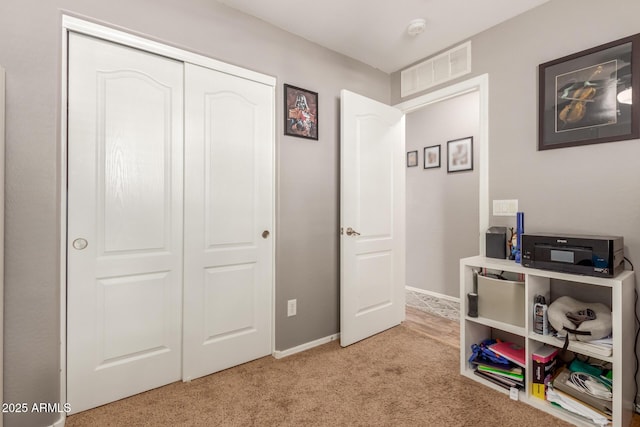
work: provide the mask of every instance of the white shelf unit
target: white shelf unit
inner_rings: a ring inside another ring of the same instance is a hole
[[[594,424],[553,406],[548,402],[531,395],[532,371],[532,353],[545,343],[562,348],[563,342],[552,337],[536,334],[533,330],[533,306],[535,294],[549,295],[553,286],[552,280],[557,280],[604,288],[609,290],[611,297],[613,340],[612,356],[602,356],[585,349],[579,342],[571,341],[568,350],[612,363],[613,371],[613,426],[629,426],[633,417],[635,387],[633,375],[635,366],[634,352],[635,340],[635,317],[634,272],[625,271],[612,278],[603,278],[570,274],[522,267],[513,261],[476,256],[460,260],[460,313],[461,318],[460,331],[460,369],[462,375],[507,395],[508,391],[473,374],[473,370],[469,365],[468,360],[471,355],[471,345],[488,338],[499,338],[512,341],[525,347],[526,357],[526,375],[525,389],[519,392],[518,399],[528,404],[578,426],[593,426]],[[481,317],[467,317],[467,293],[474,291],[474,272],[481,269],[509,272],[523,275],[525,284],[524,327],[517,326]]]

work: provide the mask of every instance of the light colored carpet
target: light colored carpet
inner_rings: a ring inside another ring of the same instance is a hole
[[[477,427],[568,426],[564,422],[459,375],[459,353],[457,349],[436,341],[417,331],[402,325],[343,349],[334,342],[279,360],[267,357],[187,383],[176,383],[69,417],[65,426],[376,426],[470,426]]]

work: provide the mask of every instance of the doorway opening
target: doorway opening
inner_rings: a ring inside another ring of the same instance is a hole
[[[484,255],[484,233],[489,223],[488,198],[488,75],[485,74],[396,105],[407,114],[407,152],[417,151],[419,161],[417,167],[407,169],[407,284],[408,302],[416,295],[421,302],[427,301],[426,305],[434,305],[439,312],[451,308],[451,317],[456,318],[459,299],[458,260],[461,256]],[[463,171],[455,172],[456,167],[449,164],[448,151],[454,147],[458,138],[471,145],[473,157]],[[454,114],[461,114],[456,121]]]

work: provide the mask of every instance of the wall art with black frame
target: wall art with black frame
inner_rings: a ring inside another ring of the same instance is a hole
[[[469,171],[473,170],[473,137],[466,137],[447,142],[447,156],[448,160],[447,165],[447,172],[450,173]]]
[[[416,167],[418,164],[418,150],[413,150],[415,151],[411,151],[407,152],[407,167]]]
[[[441,145],[433,145],[435,146],[424,147],[424,169],[428,169],[439,168],[441,167],[440,153]]]
[[[539,65],[539,128],[538,149],[543,150],[631,139],[637,139],[640,135],[639,131],[640,69],[640,33],[632,36],[596,47]]]
[[[286,84],[284,86],[284,115],[285,119],[284,130],[285,135],[293,136],[315,140],[318,140],[318,93]]]

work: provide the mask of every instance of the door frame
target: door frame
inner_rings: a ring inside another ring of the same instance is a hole
[[[479,179],[479,255],[484,257],[486,253],[486,236],[483,230],[487,230],[489,226],[489,74],[483,74],[469,79],[394,105],[406,114],[445,100],[468,93],[478,91],[479,95],[479,128],[478,133],[479,157],[478,161]]]
[[[271,331],[271,354],[275,354],[275,316],[276,250],[276,181],[277,167],[276,148],[276,103],[275,94],[277,81],[275,77],[253,71],[223,62],[198,54],[119,30],[101,23],[92,22],[62,13],[62,23],[60,85],[60,138],[59,143],[60,151],[58,181],[59,187],[59,202],[60,282],[60,402],[63,406],[67,399],[66,365],[67,361],[67,254],[67,193],[68,171],[67,157],[68,153],[67,130],[68,53],[68,32],[75,32],[184,62],[202,66],[270,86],[273,94],[272,117],[273,127],[271,157],[273,168],[271,180],[273,189],[272,206],[272,237],[271,242],[273,252],[271,286]],[[54,427],[63,427],[67,413],[61,412],[59,420],[54,423]]]

